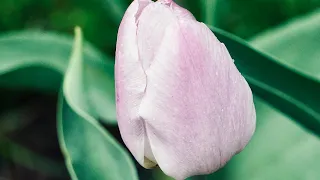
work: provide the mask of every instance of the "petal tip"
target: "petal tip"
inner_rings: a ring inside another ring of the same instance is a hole
[[[143,167],[147,169],[151,169],[157,166],[157,163],[154,162],[145,157],[144,156],[144,160]]]

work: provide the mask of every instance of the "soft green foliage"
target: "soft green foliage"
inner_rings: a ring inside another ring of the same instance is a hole
[[[59,138],[62,149],[65,156],[68,169],[71,175],[72,179],[82,179],[86,180],[97,179],[114,180],[112,179],[123,180],[137,180],[137,176],[132,161],[128,155],[116,141],[112,137],[91,115],[88,110],[86,99],[83,95],[85,89],[84,82],[83,84],[85,74],[83,72],[86,66],[82,59],[82,40],[80,29],[76,29],[76,36],[74,48],[69,66],[64,79],[61,96],[59,100],[59,107],[58,124]]]
[[[72,47],[72,39],[67,36],[63,36],[52,33],[46,33],[38,31],[27,31],[25,32],[11,33],[0,37],[1,66],[0,67],[0,86],[15,88],[32,89],[36,89],[40,91],[53,92],[58,92],[61,82],[61,78],[64,73],[69,61],[68,59],[70,55]],[[84,63],[88,65],[84,69],[85,78],[83,82],[86,88],[84,93],[87,97],[88,108],[90,108],[97,118],[101,118],[108,123],[116,123],[114,102],[115,102],[114,94],[113,69],[113,62],[98,52],[88,44],[86,43],[83,51]],[[86,85],[90,82],[90,86]]]
[[[0,73],[2,76],[0,80],[2,86],[14,86],[18,85],[20,87],[37,89],[45,91],[57,91],[61,80],[61,74],[64,70],[67,62],[67,58],[71,48],[70,43],[68,44],[68,40],[63,36],[59,36],[55,34],[47,34],[40,32],[27,32],[12,33],[0,36],[0,44],[1,60]],[[24,77],[23,79],[18,77]]]
[[[216,0],[217,2],[216,9],[213,13],[214,19],[214,25],[220,28],[224,29],[237,35],[241,37],[246,38],[250,37],[266,29],[280,24],[295,16],[303,15],[308,12],[320,7],[320,0],[255,0],[248,0],[244,1],[234,0]]]
[[[257,113],[257,130],[251,142],[246,149],[232,160],[221,172],[224,172],[223,179],[242,180],[240,179],[255,180],[267,180],[272,179],[276,180],[289,179],[307,179],[314,180],[320,178],[319,168],[320,164],[320,143],[319,139],[309,132],[299,126],[299,124],[292,122],[290,118],[269,105],[264,101],[255,97],[255,102]],[[319,79],[319,72],[314,69],[320,67],[319,50],[320,45],[319,32],[319,28],[320,14],[316,11],[305,17],[296,19],[284,26],[269,30],[268,32],[260,35],[251,41],[252,45],[278,58],[279,61],[313,77]],[[307,119],[302,117],[302,123]],[[318,94],[309,94],[314,97]],[[296,89],[301,88],[297,85]],[[296,80],[292,79],[293,83]]]
[[[293,19],[288,23],[260,34],[250,40],[252,45],[257,48],[281,60],[281,62],[287,64],[287,65],[312,77],[316,77],[320,82],[320,69],[319,71],[320,63],[320,8],[306,16],[301,17]]]
[[[320,82],[311,77],[308,77],[303,73],[286,66],[286,64],[282,64],[281,60],[271,58],[253,49],[245,42],[240,39],[218,29],[212,28],[218,38],[225,43],[239,70],[248,81],[254,94],[262,98],[276,107],[280,110],[292,117],[305,126],[319,135],[320,129],[320,108],[319,104],[320,100]]]
[[[72,34],[74,26],[79,25],[84,31],[84,37],[91,42],[97,47],[112,54],[115,46],[117,29],[124,11],[128,5],[133,1],[131,0],[94,0],[90,1],[86,0],[1,0],[0,13],[0,31],[15,30],[25,28],[33,28],[49,30],[55,30]],[[320,6],[320,0],[248,0],[244,1],[234,0],[175,0],[196,15],[197,19],[209,24],[213,25],[233,33],[241,37],[250,37],[266,29],[284,22],[292,17],[301,15]]]
[[[250,143],[243,152],[233,158],[231,162],[225,167],[225,170],[227,175],[224,179],[240,180],[244,179],[249,180],[267,180],[272,179],[276,180],[291,179],[307,179],[314,180],[320,178],[319,170],[320,162],[320,151],[317,150],[320,148],[320,142],[318,137],[314,136],[294,122],[288,117],[266,103],[266,102],[256,98],[255,103],[258,117],[256,134],[255,135]]]

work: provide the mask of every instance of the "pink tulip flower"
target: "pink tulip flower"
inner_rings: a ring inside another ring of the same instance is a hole
[[[165,174],[179,180],[196,175],[208,174],[214,172],[226,164],[233,156],[241,151],[247,144],[255,131],[256,117],[252,94],[247,82],[237,69],[227,49],[215,36],[206,25],[196,20],[190,12],[179,6],[171,0],[159,0],[155,2],[148,0],[134,0],[126,12],[119,28],[116,51],[116,63],[115,68],[117,117],[122,139],[137,161],[146,168],[150,168],[158,164]]]

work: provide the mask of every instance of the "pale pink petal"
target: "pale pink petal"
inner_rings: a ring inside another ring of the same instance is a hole
[[[148,2],[141,0],[135,0],[130,6],[126,12],[119,29],[117,42],[116,59],[115,69],[116,89],[117,119],[123,141],[134,156],[141,165],[148,167],[147,160],[146,163],[144,158],[145,154],[144,149],[145,144],[150,144],[144,140],[148,140],[145,136],[144,121],[139,117],[138,111],[146,86],[146,76],[139,60],[138,48],[136,42],[137,42],[136,33],[137,28],[136,21],[136,13],[148,5],[144,4],[144,6],[140,6],[138,2]]]
[[[140,15],[138,19],[137,40],[140,60],[142,63],[144,69],[146,70],[151,64],[155,54],[159,49],[165,30],[169,24],[177,20],[177,18],[172,11],[169,6],[163,5],[159,2],[152,3],[146,7]]]
[[[181,7],[174,2],[172,2],[171,7],[171,8],[173,12],[179,19],[184,18],[182,19],[186,18],[184,19],[196,20],[194,16],[186,9]]]
[[[136,22],[137,22],[142,12],[145,8],[146,7],[152,3],[152,1],[150,0],[135,0],[138,1],[139,6],[138,9],[138,10],[135,15]]]
[[[248,85],[236,68],[225,46],[221,44],[204,24],[198,23],[188,11],[180,7],[170,0],[160,0],[154,3],[149,0],[135,0],[127,11],[119,29],[116,57],[116,65],[115,69],[116,81],[118,123],[123,140],[138,162],[145,167],[150,167],[158,163],[161,169],[167,174],[180,180],[193,175],[210,173],[221,167],[236,153],[243,149],[250,139],[255,128],[255,113],[252,101],[252,94]]]
[[[250,88],[235,66],[225,47],[216,38],[206,26],[193,20],[181,19],[179,21],[172,23],[167,27],[161,43],[150,67],[146,70],[147,80],[146,90],[140,108],[139,113],[145,122],[146,132],[149,139],[154,157],[162,170],[168,175],[178,179],[182,179],[199,174],[208,174],[222,167],[231,157],[245,146],[251,137],[255,128],[255,115]]]

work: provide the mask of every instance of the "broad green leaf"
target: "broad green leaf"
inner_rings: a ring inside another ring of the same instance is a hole
[[[255,99],[255,103],[257,114],[257,129],[251,141],[245,149],[241,153],[237,155],[220,171],[214,174],[207,176],[207,179],[232,180],[282,180],[286,179],[305,180],[315,180],[320,179],[319,167],[320,165],[320,141],[318,137],[311,134],[292,120],[287,116],[271,106],[264,101],[256,97]],[[223,176],[219,176],[220,172],[224,172]]]
[[[279,60],[266,55],[254,49],[241,39],[234,36],[219,29],[211,27],[211,28],[220,41],[226,45],[239,70],[247,80],[251,87],[254,94],[260,97],[281,111],[285,113],[304,126],[318,135],[320,135],[320,82],[316,79],[292,68],[281,62]]]
[[[274,29],[271,29],[263,33],[259,34],[250,41],[251,45],[258,49],[275,57],[279,59],[288,66],[303,72],[303,73],[316,77],[320,80],[320,9],[316,10],[308,15],[297,18],[285,24]]]
[[[266,180],[271,179],[277,180],[288,179],[307,180],[320,179],[320,174],[319,170],[320,162],[320,140],[300,127],[287,116],[263,102],[262,100],[256,99],[257,115],[258,118],[257,129],[252,141],[244,151],[240,155],[235,157],[227,167],[229,173],[228,179]],[[262,50],[279,59],[283,63],[293,68],[312,76],[319,78],[319,59],[320,55],[317,49],[320,45],[319,22],[320,18],[319,10],[307,16],[299,18],[284,25],[257,36],[252,42],[253,45]]]
[[[271,179],[278,180],[288,179],[307,180],[320,179],[319,167],[320,163],[320,139],[301,127],[288,116],[282,113],[259,98],[255,96],[255,103],[257,114],[257,127],[256,132],[248,146],[238,155],[233,158],[221,171],[205,177],[209,179],[234,180],[267,180]],[[305,48],[319,47],[320,41],[313,41],[319,37],[319,26],[311,25],[319,20],[319,16],[315,13],[309,16],[302,18],[287,24],[284,28],[279,28],[272,30],[265,34],[260,35],[252,43],[259,46],[259,48],[267,50],[269,54],[277,57],[279,62],[299,71],[306,73],[310,78],[318,76],[317,71],[311,74],[308,70],[315,68],[312,66],[318,66],[317,60],[319,60],[318,51],[314,50],[310,50],[305,54]],[[293,53],[301,57],[296,59],[290,55]],[[305,87],[296,86],[297,89]],[[306,39],[300,36],[306,35]],[[264,97],[260,96],[267,100],[268,96]],[[302,121],[308,119],[302,117]],[[295,83],[295,78],[291,80]]]
[[[94,179],[113,180],[138,180],[137,175],[133,163],[128,154],[112,137],[94,118],[87,110],[88,108],[86,100],[83,96],[86,87],[83,82],[85,78],[86,63],[82,59],[82,40],[80,29],[76,29],[76,37],[74,45],[74,48],[69,66],[65,76],[61,95],[59,101],[58,127],[60,144],[65,157],[68,169],[71,175],[72,179],[90,180]]]
[[[63,36],[59,36],[55,34],[44,34],[40,32],[25,32],[19,33],[13,33],[2,35],[0,38],[0,50],[1,54],[0,61],[1,64],[0,69],[0,86],[19,88],[31,88],[43,91],[57,91],[59,88],[61,79],[61,75],[64,71],[68,55],[70,53],[71,45],[67,39]]]
[[[0,87],[7,87],[19,89],[30,89],[49,92],[58,92],[65,70],[68,64],[72,46],[72,38],[65,36],[52,33],[46,33],[38,31],[27,31],[25,32],[18,32],[7,34],[0,36],[0,50],[1,54],[0,61]],[[86,42],[83,51],[84,63],[87,64],[84,69],[85,77],[83,81],[87,89],[83,93],[87,99],[88,108],[96,117],[101,119],[108,123],[116,123],[113,72],[113,63],[111,59],[102,55],[95,49]]]

